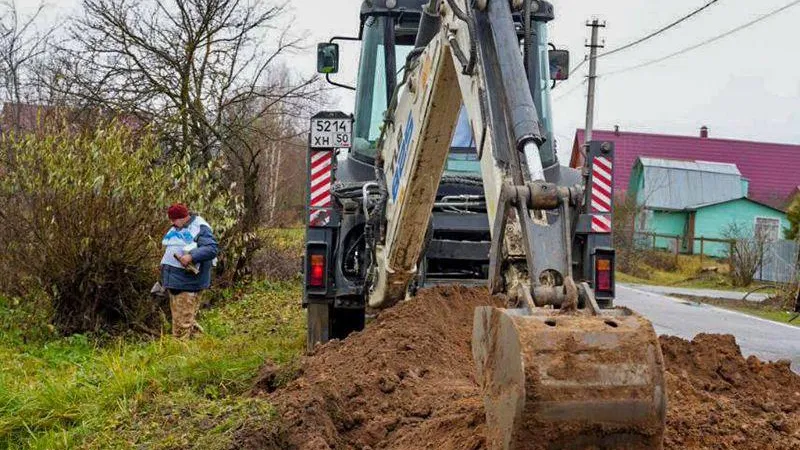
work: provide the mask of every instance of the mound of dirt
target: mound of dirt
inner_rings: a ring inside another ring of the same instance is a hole
[[[661,345],[667,370],[666,377],[669,396],[669,405],[665,443],[665,448],[703,448],[800,449],[800,377],[791,371],[789,362],[763,363],[753,356],[744,359],[733,336],[700,334],[691,342],[673,337],[661,337]]]
[[[285,435],[294,449],[482,449],[486,447],[483,403],[475,380],[471,351],[473,308],[497,302],[483,289],[456,287],[440,287],[423,291],[415,298],[382,313],[365,331],[340,342],[335,341],[320,347],[302,362],[299,377],[286,386],[266,395],[274,402],[282,419]],[[692,343],[671,336],[660,339],[666,363],[669,404],[665,449],[711,448],[762,449],[800,449],[800,376],[791,372],[788,363],[763,363],[754,358],[744,359],[732,336],[699,335]]]

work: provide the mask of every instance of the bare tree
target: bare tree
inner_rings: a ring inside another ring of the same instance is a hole
[[[302,102],[317,89],[316,77],[303,79],[269,78],[269,74],[283,56],[298,48],[300,40],[275,29],[285,6],[267,4],[259,0],[83,0],[83,14],[70,25],[71,41],[60,50],[68,56],[68,63],[60,65],[62,85],[58,88],[84,105],[98,106],[129,112],[156,126],[171,149],[194,156],[196,164],[207,162],[223,150],[246,142],[248,129],[278,103],[287,104]],[[260,111],[249,110],[255,99],[259,99]]]
[[[47,49],[48,41],[56,29],[55,26],[45,26],[42,22],[42,15],[45,10],[45,3],[40,3],[32,13],[27,15],[22,15],[17,7],[17,3],[13,0],[0,3],[0,76],[2,80],[3,96],[5,100],[18,105],[22,103],[26,94],[35,91],[37,73],[35,69],[38,58],[44,54]],[[10,118],[12,127],[19,127],[21,108],[15,107]]]
[[[752,230],[735,222],[731,222],[725,229],[722,234],[726,238],[732,241],[728,254],[730,262],[730,275],[734,286],[749,286],[754,281],[755,275],[758,269],[763,262],[769,240],[768,234],[761,229],[757,228]]]
[[[305,168],[305,146],[298,145],[298,141],[307,131],[307,120],[317,99],[310,94],[305,101],[287,101],[271,102],[263,98],[255,98],[235,109],[231,122],[241,129],[240,138],[232,140],[224,146],[224,154],[229,167],[229,177],[239,182],[245,210],[245,222],[250,224],[261,223],[274,226],[279,219],[279,209],[285,205],[281,202],[291,196],[292,191],[302,192],[305,178],[302,173],[289,173],[294,168]],[[285,69],[272,71],[269,85],[290,85],[291,74]]]

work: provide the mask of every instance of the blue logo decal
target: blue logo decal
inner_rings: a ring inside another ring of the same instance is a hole
[[[408,150],[414,129],[414,121],[411,112],[409,112],[407,123],[407,127],[405,131],[404,137],[400,147],[392,182],[392,197],[393,201],[396,201],[399,191],[400,183],[404,170],[406,161],[408,154]]]

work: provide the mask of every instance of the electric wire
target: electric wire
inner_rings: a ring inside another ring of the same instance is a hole
[[[614,54],[628,49],[642,43],[667,31],[701,13],[719,1],[720,0],[711,0],[703,6],[695,10],[673,22],[649,34],[620,47],[600,54],[596,58],[600,58]]]
[[[623,51],[642,43],[667,31],[670,29],[699,14],[719,1],[720,0],[711,0],[699,8],[663,27],[649,34],[620,47],[601,54],[596,57],[596,59]],[[570,77],[589,61],[588,55],[585,59],[568,73]],[[564,81],[555,85],[554,88],[564,83]]]
[[[713,43],[752,26],[787,10],[799,4],[800,0],[794,0],[788,4],[745,23],[723,33],[693,45],[667,55],[644,63],[599,75],[599,77],[607,77],[635,70],[657,64]]]
[[[569,76],[571,76],[576,72],[589,61],[589,58],[587,56],[586,58],[569,72]]]
[[[576,92],[586,84],[586,80],[585,78],[583,82],[578,84],[571,89],[560,95],[556,97],[551,101],[556,102],[567,97]]]

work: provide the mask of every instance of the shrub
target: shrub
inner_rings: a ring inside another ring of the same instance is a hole
[[[794,240],[800,239],[800,194],[797,194],[787,210],[787,217],[790,223],[790,228],[785,230],[785,239]]]
[[[147,134],[135,135],[128,128],[111,123],[88,130],[76,131],[63,127],[45,134],[21,136],[7,135],[0,142],[0,219],[0,244],[5,250],[0,256],[0,266],[6,270],[0,276],[0,286],[7,290],[14,287],[23,293],[39,287],[47,293],[52,301],[53,323],[64,334],[115,328],[145,320],[154,313],[154,306],[148,296],[150,286],[157,280],[161,238],[167,227],[164,207],[175,201],[185,201],[196,211],[201,211],[224,238],[235,222],[235,212],[225,209],[231,203],[222,190],[213,189],[212,168],[189,170],[185,161],[166,161],[156,139]]]
[[[729,239],[733,240],[728,256],[730,263],[730,276],[733,285],[737,287],[745,287],[750,285],[754,282],[755,275],[763,259],[765,252],[767,240],[767,236],[762,233],[756,233],[737,223],[732,223],[727,226],[723,232],[723,236]]]

